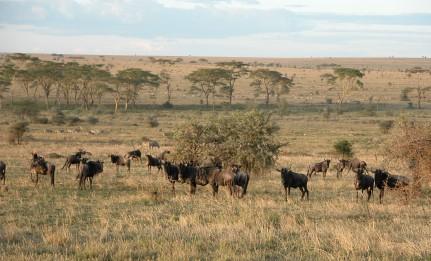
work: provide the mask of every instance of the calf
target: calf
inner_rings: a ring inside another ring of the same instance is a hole
[[[371,196],[373,193],[374,182],[374,178],[368,175],[364,174],[365,169],[360,168],[358,169],[357,170],[354,184],[356,191],[357,189],[357,196],[356,198],[358,202],[358,196],[359,190],[361,190],[363,195],[364,190],[366,190],[368,195],[367,201],[369,201]]]
[[[147,164],[149,173],[150,172],[152,167],[157,167],[159,171],[162,169],[162,160],[159,159],[159,158],[151,156],[151,155],[148,154],[146,155],[148,163]]]
[[[86,161],[88,162],[84,163],[81,169],[79,176],[78,175],[79,181],[79,188],[81,189],[85,189],[85,183],[88,178],[90,181],[90,189],[92,189],[92,179],[97,175],[103,172],[103,166],[104,162],[102,161]]]
[[[86,151],[82,149],[78,149],[80,150],[74,154],[67,157],[62,169],[66,168],[67,173],[70,169],[71,165],[76,165],[76,169],[79,170],[79,167],[81,162],[82,156],[86,154],[91,155],[91,153]]]
[[[116,170],[118,174],[119,170],[119,167],[122,166],[126,166],[129,173],[130,173],[131,163],[131,162],[130,158],[125,158],[119,155],[112,155],[112,154],[110,155],[111,161],[112,163],[116,165]]]
[[[366,162],[361,160],[357,158],[355,158],[351,160],[350,161],[347,167],[348,167],[348,170],[347,175],[351,170],[355,173],[361,172],[365,171],[368,172],[367,168],[367,164]]]
[[[308,181],[308,177],[304,174],[296,173],[286,168],[282,168],[282,169],[277,171],[281,172],[281,177],[282,183],[284,187],[285,193],[285,199],[287,202],[287,198],[289,194],[290,196],[290,188],[298,188],[301,190],[302,194],[301,199],[304,199],[305,194],[307,194],[307,201],[309,198],[309,192],[307,186]]]
[[[350,163],[350,161],[349,160],[341,159],[335,166],[337,178],[341,178],[342,176],[342,174],[344,170]]]
[[[242,198],[247,192],[248,185],[250,178],[249,174],[246,172],[241,171],[240,166],[235,166],[235,164],[232,168],[232,172],[235,174],[233,179],[234,193],[235,193],[237,197]]]
[[[222,172],[221,168],[214,166],[209,166],[201,167],[197,166],[193,163],[186,163],[188,164],[181,163],[179,166],[180,171],[179,178],[179,182],[190,184],[190,193],[195,195],[197,185],[204,186],[211,184],[213,192],[213,196],[217,195],[219,186],[228,186],[229,191],[232,196],[233,194],[233,173],[229,172]]]
[[[310,165],[307,172],[307,176],[311,178],[311,177],[313,173],[316,174],[320,172],[324,175],[322,176],[325,177],[330,165],[330,160],[324,160],[324,161]]]
[[[48,175],[50,176],[51,186],[54,187],[55,179],[55,173],[56,167],[55,165],[48,162],[41,156],[40,156],[35,153],[33,153],[33,157],[30,168],[30,175],[31,181],[35,182],[36,187],[39,179],[39,175]],[[33,179],[33,175],[35,175],[37,179],[33,180]]]
[[[404,176],[397,175],[393,175],[388,172],[384,170],[378,169],[375,170],[371,172],[374,172],[375,181],[375,185],[380,191],[379,196],[379,200],[381,204],[383,199],[385,187],[387,187],[390,189],[403,189],[409,185],[410,183],[410,179]],[[404,192],[406,193],[405,189]]]
[[[2,161],[0,161],[0,181],[3,180],[3,185],[5,185],[6,177],[6,164]]]
[[[163,163],[163,167],[165,174],[166,177],[172,185],[172,190],[175,195],[175,182],[179,182],[179,178],[180,168],[177,166],[168,161],[167,161]]]
[[[142,162],[142,155],[140,150],[134,150],[132,151],[131,151],[125,154],[124,157],[125,158],[127,159],[138,160],[141,162]]]

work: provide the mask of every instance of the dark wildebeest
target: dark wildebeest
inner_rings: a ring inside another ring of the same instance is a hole
[[[238,198],[242,198],[247,192],[248,185],[250,178],[249,174],[247,172],[241,171],[241,167],[237,165],[233,165],[232,167],[232,171],[234,174],[233,182],[234,190],[235,193]]]
[[[377,170],[371,171],[374,173],[375,181],[375,185],[380,191],[379,196],[379,200],[381,204],[384,194],[385,187],[388,187],[390,189],[403,189],[410,184],[410,179],[404,176],[397,175],[393,175],[388,172],[384,170],[379,169],[375,169]],[[405,190],[404,191],[406,194],[407,198],[407,194]]]
[[[3,180],[3,185],[5,185],[6,177],[6,164],[2,161],[0,161],[0,181]]]
[[[365,170],[364,168],[358,168],[357,170],[355,179],[354,184],[355,188],[357,191],[357,200],[358,202],[358,198],[359,190],[361,190],[363,195],[364,190],[366,190],[368,195],[367,201],[369,201],[371,196],[373,193],[374,182],[374,178],[368,175],[364,174]]]
[[[322,171],[323,177],[325,177],[330,165],[330,160],[326,160],[326,158],[324,161],[310,165],[307,172],[307,176],[311,178],[311,177],[313,173],[316,174]]]
[[[190,184],[190,193],[195,194],[197,185],[204,186],[211,184],[213,192],[213,196],[217,195],[219,186],[228,186],[229,191],[231,196],[233,193],[233,180],[234,174],[230,171],[222,171],[220,167],[215,166],[211,166],[199,167],[192,163],[185,164],[181,163],[179,166],[180,170],[179,181],[183,183],[187,183]]]
[[[158,158],[152,156],[148,154],[146,155],[147,159],[148,163],[147,162],[148,171],[151,172],[151,168],[153,167],[157,167],[159,172],[162,168],[162,160],[161,160]]]
[[[276,170],[280,172],[281,172],[281,178],[282,182],[285,192],[285,199],[287,202],[287,198],[289,194],[290,196],[290,188],[298,188],[301,190],[302,194],[301,199],[304,199],[305,194],[307,194],[307,201],[309,198],[309,192],[307,186],[308,181],[308,177],[304,174],[296,173],[287,168],[283,168],[280,170]]]
[[[79,179],[79,188],[81,189],[85,189],[85,185],[86,179],[90,179],[90,189],[92,189],[92,181],[95,176],[103,172],[103,166],[104,162],[102,161],[87,161],[87,162],[83,164],[80,173],[78,177]]]
[[[349,166],[350,162],[349,160],[341,159],[335,166],[335,168],[337,172],[337,178],[341,178],[342,176],[342,174],[345,168]]]
[[[79,168],[81,161],[82,156],[88,154],[86,155],[91,155],[91,153],[86,151],[82,149],[78,149],[80,150],[74,154],[67,157],[62,169],[66,168],[67,172],[70,170],[71,165],[76,165],[76,169],[79,170]]]
[[[152,149],[156,148],[160,148],[160,146],[158,142],[154,140],[150,140],[148,143],[149,148]]]
[[[358,173],[361,170],[368,172],[367,167],[367,163],[364,161],[359,160],[358,158],[353,158],[355,159],[350,160],[349,164],[347,165],[348,169],[347,175],[351,169],[354,173]]]
[[[41,156],[40,156],[35,153],[33,153],[33,158],[31,164],[30,178],[36,184],[34,185],[38,185],[39,175],[49,175],[50,177],[51,182],[51,186],[54,187],[55,179],[55,165],[48,162]],[[36,175],[36,179],[34,181],[33,179],[33,175]]]
[[[179,175],[180,171],[179,167],[175,165],[168,161],[167,161],[163,163],[163,166],[166,178],[167,178],[172,185],[172,190],[174,194],[175,192],[175,181],[176,183],[179,179]]]
[[[131,163],[131,159],[129,158],[124,158],[123,156],[117,155],[112,155],[111,153],[110,158],[112,163],[116,165],[116,170],[118,174],[119,170],[119,167],[122,166],[126,166],[129,173],[130,173]]]
[[[142,155],[140,150],[138,149],[139,150],[134,150],[129,152],[124,155],[124,158],[129,159],[136,160],[140,160],[138,161],[142,162]]]

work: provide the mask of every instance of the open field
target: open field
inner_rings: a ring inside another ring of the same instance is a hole
[[[378,189],[369,203],[364,199],[357,202],[352,173],[337,181],[333,167],[325,180],[320,175],[309,181],[310,201],[299,201],[300,191],[294,189],[288,202],[284,202],[279,173],[270,169],[264,176],[252,176],[247,195],[242,199],[231,199],[223,187],[217,197],[213,199],[209,187],[199,187],[196,196],[188,195],[189,185],[178,184],[176,196],[170,190],[170,184],[160,172],[148,173],[145,165],[133,163],[130,175],[123,168],[119,175],[108,161],[108,154],[115,153],[122,154],[135,148],[155,154],[164,149],[175,149],[170,134],[181,124],[193,118],[205,119],[227,114],[235,110],[245,110],[256,107],[275,111],[273,118],[280,126],[279,139],[288,144],[282,150],[278,164],[305,173],[309,164],[330,157],[334,162],[338,159],[333,150],[334,141],[346,138],[354,144],[355,155],[374,167],[384,167],[403,175],[409,175],[408,171],[391,162],[386,162],[385,143],[390,136],[381,132],[378,122],[408,118],[429,122],[431,118],[431,105],[427,99],[422,110],[406,109],[406,102],[400,102],[400,89],[415,84],[414,75],[411,79],[399,71],[416,66],[431,69],[431,60],[424,59],[241,59],[247,62],[280,63],[283,67],[271,69],[295,75],[296,86],[284,98],[288,101],[285,109],[275,105],[263,108],[261,96],[255,100],[247,78],[239,81],[233,107],[218,105],[226,99],[218,97],[215,102],[217,106],[209,108],[199,105],[199,97],[188,94],[190,84],[182,78],[196,68],[211,66],[202,62],[195,64],[189,62],[200,58],[186,57],[182,63],[171,67],[175,89],[172,109],[164,109],[156,105],[164,102],[164,90],[160,90],[156,101],[142,93],[138,106],[127,113],[113,114],[109,96],[104,97],[104,105],[87,111],[77,108],[58,106],[67,116],[98,117],[98,124],[83,122],[74,125],[32,124],[21,146],[7,144],[7,128],[18,118],[11,112],[12,104],[0,112],[0,159],[8,164],[6,188],[0,185],[0,260],[58,260],[67,259],[122,260],[127,259],[150,260],[200,259],[233,260],[270,260],[303,259],[307,260],[360,259],[431,259],[431,190],[428,183],[422,197],[407,202],[397,192],[387,192],[383,204],[378,204]],[[61,155],[69,155],[79,148],[85,148],[93,153],[93,158],[105,160],[105,172],[95,178],[93,190],[80,191],[75,180],[75,169],[70,174],[60,169],[65,159],[47,158],[57,165],[56,188],[51,190],[47,176],[43,177],[36,189],[29,179],[29,167],[32,150],[44,155],[55,152]],[[356,92],[350,97],[345,113],[324,115],[325,99],[335,94],[325,92],[326,88],[318,77],[329,69],[317,69],[317,65],[335,63],[346,67],[369,68],[364,80],[366,90]],[[149,63],[148,58],[132,57],[89,56],[84,58],[87,63],[113,63],[113,72],[129,67],[137,67],[158,73],[164,66]],[[163,147],[152,152],[143,141],[143,137],[158,140]],[[157,117],[160,126],[150,128],[146,119],[152,115]],[[56,113],[52,110],[41,112],[49,119]],[[431,85],[431,75],[422,79],[425,84]],[[208,58],[210,63],[231,58]],[[18,100],[24,95],[17,89],[15,94]],[[40,55],[45,60],[53,57]]]

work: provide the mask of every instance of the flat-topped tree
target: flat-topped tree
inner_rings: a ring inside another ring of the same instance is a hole
[[[218,66],[226,70],[227,74],[227,79],[226,86],[225,84],[221,90],[221,91],[227,95],[229,99],[229,104],[232,104],[233,95],[235,88],[236,81],[249,73],[248,68],[249,64],[244,63],[240,61],[233,61],[235,60],[228,62],[223,62],[217,63],[217,67]]]
[[[331,82],[336,80],[338,84],[334,84],[334,88],[337,92],[338,107],[338,111],[341,112],[342,106],[352,91],[359,90],[357,89],[362,89],[364,84],[361,80],[365,75],[359,70],[352,68],[338,68],[334,69],[335,79],[331,77],[325,79],[330,79]]]
[[[402,91],[402,95],[408,99],[415,98],[417,101],[417,107],[418,109],[422,109],[422,102],[426,97],[426,93],[431,90],[431,86],[424,86],[423,82],[423,76],[428,73],[431,73],[431,71],[420,67],[414,67],[405,71],[410,75],[415,75],[417,78],[417,86],[415,87],[408,87],[403,89]],[[415,90],[416,92],[416,97],[412,94]]]
[[[263,94],[265,95],[265,104],[269,105],[271,96],[276,96],[277,102],[279,101],[281,95],[288,93],[290,89],[294,84],[293,79],[286,76],[277,71],[274,71],[266,69],[258,69],[250,73],[250,77],[254,80],[251,84],[255,89],[256,96]]]
[[[139,95],[139,93],[143,87],[147,86],[151,87],[156,88],[160,85],[160,78],[159,76],[148,71],[144,71],[140,69],[135,68],[126,69],[118,72],[117,77],[118,81],[124,86],[123,92],[123,96],[125,103],[125,111],[128,111],[128,106],[131,102],[135,103]]]
[[[198,90],[201,94],[201,95],[205,97],[206,105],[207,107],[209,104],[209,96],[215,94],[218,87],[223,88],[226,86],[228,78],[230,77],[230,73],[226,70],[221,68],[202,68],[194,71],[185,77],[188,80],[192,83],[191,91]]]
[[[46,107],[49,108],[49,98],[55,84],[61,79],[62,75],[62,64],[60,64],[48,61],[41,62],[35,62],[31,65],[33,73],[37,84],[42,88],[45,97]]]

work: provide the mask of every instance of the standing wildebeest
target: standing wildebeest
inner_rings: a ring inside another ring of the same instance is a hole
[[[48,162],[42,157],[38,155],[35,153],[33,153],[33,158],[31,164],[30,178],[35,184],[36,186],[38,183],[39,175],[49,175],[50,177],[51,182],[51,186],[54,187],[55,173],[55,165]],[[33,178],[33,174],[36,175],[36,179],[34,181]]]
[[[119,167],[122,166],[126,166],[129,173],[130,173],[131,163],[131,162],[130,158],[125,158],[119,155],[112,155],[111,153],[110,158],[112,163],[116,165],[116,170],[118,174],[119,170]]]
[[[151,172],[151,168],[153,167],[157,167],[159,171],[162,169],[162,160],[161,160],[158,158],[152,156],[148,154],[146,155],[147,159],[148,163],[147,162],[148,171]]]
[[[85,185],[86,179],[90,179],[90,189],[92,189],[92,179],[97,175],[103,172],[103,166],[104,162],[99,160],[97,161],[88,161],[82,165],[81,171],[78,177],[79,179],[79,188],[81,189],[85,189]]]
[[[326,177],[326,174],[329,168],[331,159],[330,161],[325,159],[324,161],[310,165],[307,172],[307,176],[311,178],[311,177],[313,173],[316,174],[320,172],[324,173],[323,174],[323,177]]]
[[[231,196],[233,193],[233,179],[234,175],[232,172],[222,171],[220,167],[214,166],[208,166],[202,167],[196,166],[192,163],[186,164],[181,163],[179,166],[180,171],[179,178],[179,182],[190,184],[190,193],[195,194],[197,185],[205,186],[211,184],[213,192],[213,196],[217,195],[219,186],[228,186],[229,191]]]
[[[160,153],[158,157],[159,159],[164,161],[167,160],[167,154],[170,154],[170,151],[168,150],[163,151],[162,153]]]
[[[142,155],[140,150],[138,149],[139,150],[134,150],[129,152],[124,155],[124,158],[129,159],[136,160],[140,160],[138,161],[142,162],[142,158],[141,157]]]
[[[350,162],[349,160],[341,159],[335,166],[335,168],[337,172],[337,178],[343,177],[342,176],[342,174],[345,168],[349,166]]]
[[[0,161],[0,181],[3,180],[3,185],[5,185],[6,175],[6,164],[2,161]]]
[[[67,157],[62,169],[66,168],[67,172],[70,170],[71,165],[76,165],[76,169],[79,170],[79,168],[81,161],[82,156],[86,154],[89,155],[91,155],[91,153],[86,151],[82,149],[78,149],[80,150],[74,154]]]
[[[363,168],[358,168],[356,174],[354,185],[356,190],[357,190],[357,202],[358,200],[358,196],[359,190],[361,190],[363,195],[363,191],[366,190],[368,195],[367,201],[369,201],[371,196],[373,193],[374,182],[374,178],[368,175],[364,174],[365,169]]]
[[[158,142],[154,140],[150,140],[148,143],[149,148],[152,149],[156,148],[160,148],[160,146]]]
[[[172,190],[174,194],[175,192],[175,181],[176,183],[179,179],[179,175],[180,171],[179,167],[175,165],[168,161],[167,161],[163,163],[163,166],[166,178],[167,178],[172,185]]]
[[[233,165],[232,167],[232,171],[234,175],[233,181],[234,191],[237,197],[242,198],[247,192],[248,185],[250,178],[249,174],[246,172],[241,171],[241,167],[237,165]]]
[[[363,171],[364,171],[368,172],[367,167],[367,163],[364,161],[359,160],[358,158],[353,158],[355,159],[350,160],[349,164],[347,165],[348,169],[347,175],[350,171],[351,170],[356,173]]]
[[[309,198],[309,192],[307,186],[308,181],[308,177],[304,174],[296,173],[287,168],[283,168],[280,170],[276,170],[280,172],[281,172],[281,177],[282,183],[284,187],[285,193],[285,199],[287,202],[287,198],[289,194],[290,196],[290,188],[298,188],[301,190],[302,194],[301,199],[303,199],[306,193],[307,195],[307,201]]]
[[[410,183],[410,179],[404,176],[397,175],[393,175],[388,172],[384,170],[378,169],[377,169],[373,171],[375,178],[375,185],[380,191],[379,196],[379,200],[381,204],[384,194],[385,187],[388,187],[390,189],[402,189],[409,185]],[[406,196],[407,198],[407,193]]]

